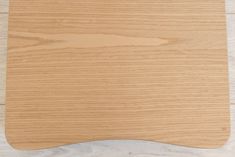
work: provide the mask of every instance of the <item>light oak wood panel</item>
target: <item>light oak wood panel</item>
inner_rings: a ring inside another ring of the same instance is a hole
[[[232,127],[230,139],[225,146],[217,149],[207,150],[209,149],[200,149],[180,147],[172,145],[167,145],[159,143],[153,143],[150,145],[143,141],[139,142],[123,141],[116,142],[112,141],[108,142],[94,142],[82,144],[68,145],[61,147],[50,149],[38,151],[18,151],[11,148],[7,143],[5,139],[4,132],[3,124],[1,122],[0,129],[0,156],[11,157],[19,156],[30,157],[48,157],[53,157],[51,156],[62,157],[66,156],[70,157],[79,155],[81,156],[88,157],[92,156],[94,157],[98,156],[100,157],[105,156],[109,156],[126,157],[124,156],[133,157],[160,157],[164,156],[174,157],[178,156],[183,157],[206,157],[210,156],[217,157],[233,157],[235,153],[234,137],[234,118],[233,118],[231,123]],[[230,69],[234,68],[230,66],[235,64],[234,63],[235,54],[232,50],[234,46],[234,32],[234,28],[235,20],[231,20],[234,18],[232,14],[227,15],[228,23],[228,36],[230,36],[228,48],[229,52]],[[230,78],[230,89],[234,89],[234,79]],[[4,110],[0,110],[0,119],[3,119]],[[6,22],[7,18],[3,18],[5,19],[0,19],[0,25]],[[8,0],[1,0],[7,5]],[[1,32],[0,36],[2,40],[2,35],[7,32]],[[6,52],[5,50],[0,52],[1,55]],[[231,98],[234,98],[234,94],[230,94]],[[230,114],[234,117],[235,113],[234,112]],[[6,38],[4,35],[4,43],[5,43]],[[229,77],[233,76],[231,73]],[[0,44],[0,46],[4,45],[4,44]],[[1,105],[0,109],[2,109]],[[228,0],[233,1],[235,0]]]
[[[84,2],[80,1],[40,1],[12,0],[10,4],[7,97],[7,109],[6,130],[8,140],[14,147],[24,149],[31,149],[48,147],[84,141],[110,139],[143,139],[182,145],[211,148],[220,146],[227,140],[229,133],[229,122],[227,61],[224,1],[220,0],[182,0],[176,2],[161,0],[120,1],[99,2],[95,1]]]
[[[62,147],[58,147],[53,149],[49,149],[37,151],[18,151],[10,147],[7,143],[4,133],[4,106],[0,106],[0,156],[7,157],[13,157],[17,156],[24,157],[70,157],[78,156],[89,157],[105,157],[109,156],[116,157],[163,157],[161,156],[176,157],[178,156],[183,157],[210,157],[208,156],[217,157],[234,157],[235,152],[235,128],[234,130],[235,122],[235,115],[234,104],[231,104],[231,113],[232,117],[231,126],[232,124],[230,140],[226,144],[226,145],[217,149],[199,149],[182,147],[154,142],[155,143],[151,143],[144,141],[123,141],[93,142],[80,144],[68,145]],[[235,20],[233,20],[235,16],[230,14],[227,17],[228,25],[228,38],[229,36],[228,44],[230,67],[230,89],[234,91],[235,80],[233,76],[235,73],[231,73],[234,68],[234,57],[235,59],[234,42],[235,42],[234,37]],[[2,46],[6,47],[4,43],[6,43],[6,27],[5,25],[7,18],[0,18],[0,27],[5,27],[4,29],[1,29],[0,36],[1,41],[0,47]],[[0,50],[0,59],[6,52],[5,48]],[[234,93],[230,94],[233,103],[234,103]],[[0,62],[1,66],[5,66],[4,62]],[[7,4],[7,0],[1,0],[6,4]],[[235,1],[233,0],[229,0],[230,2]]]

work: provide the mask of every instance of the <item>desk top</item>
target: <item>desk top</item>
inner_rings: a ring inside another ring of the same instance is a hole
[[[10,0],[8,55],[6,110],[6,132],[9,143],[17,149],[33,149],[44,148],[66,144],[96,140],[121,139],[135,139],[156,141],[194,147],[211,148],[221,146],[227,139],[229,135],[229,105],[225,17],[224,2],[220,0],[183,0],[175,2],[168,0],[140,0],[135,2],[130,0],[116,1],[85,1],[45,0],[36,1],[18,0]]]

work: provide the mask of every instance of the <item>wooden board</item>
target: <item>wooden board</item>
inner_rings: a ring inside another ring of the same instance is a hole
[[[66,144],[96,140],[123,139],[149,140],[188,146],[207,148],[212,148],[220,146],[226,141],[229,135],[229,110],[226,39],[224,0],[181,0],[177,1],[165,0],[141,0],[99,1],[93,0],[87,1],[49,0],[32,1],[24,0],[10,0],[9,30],[6,105],[6,131],[8,142],[17,149],[33,149],[44,148]]]

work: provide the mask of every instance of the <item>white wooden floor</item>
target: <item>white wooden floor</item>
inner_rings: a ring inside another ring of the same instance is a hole
[[[7,29],[8,7],[8,0],[0,0],[0,157],[81,157],[109,157],[107,156],[116,157],[235,157],[235,0],[226,0],[227,25],[228,31],[228,43],[229,63],[230,73],[231,107],[231,125],[232,127],[231,132],[231,136],[229,140],[223,147],[216,149],[202,149],[190,148],[172,145],[153,142],[135,141],[107,141],[93,142],[78,144],[64,146],[51,149],[34,151],[19,151],[15,150],[8,145],[5,138],[4,131],[4,107],[5,99],[4,101],[5,81],[6,58],[7,36]]]

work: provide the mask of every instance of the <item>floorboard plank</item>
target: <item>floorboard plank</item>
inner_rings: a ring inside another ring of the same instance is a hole
[[[230,89],[230,99],[232,103],[235,103],[235,14],[231,14],[227,15],[227,22],[228,46],[229,65]]]
[[[232,14],[230,13],[235,13],[235,0],[226,0],[226,13]]]
[[[5,102],[5,80],[6,72],[5,74],[6,68],[6,63],[7,41],[7,18],[8,16],[9,15],[0,13],[0,104],[4,104]]]
[[[8,13],[8,0],[0,0],[0,13]]]

